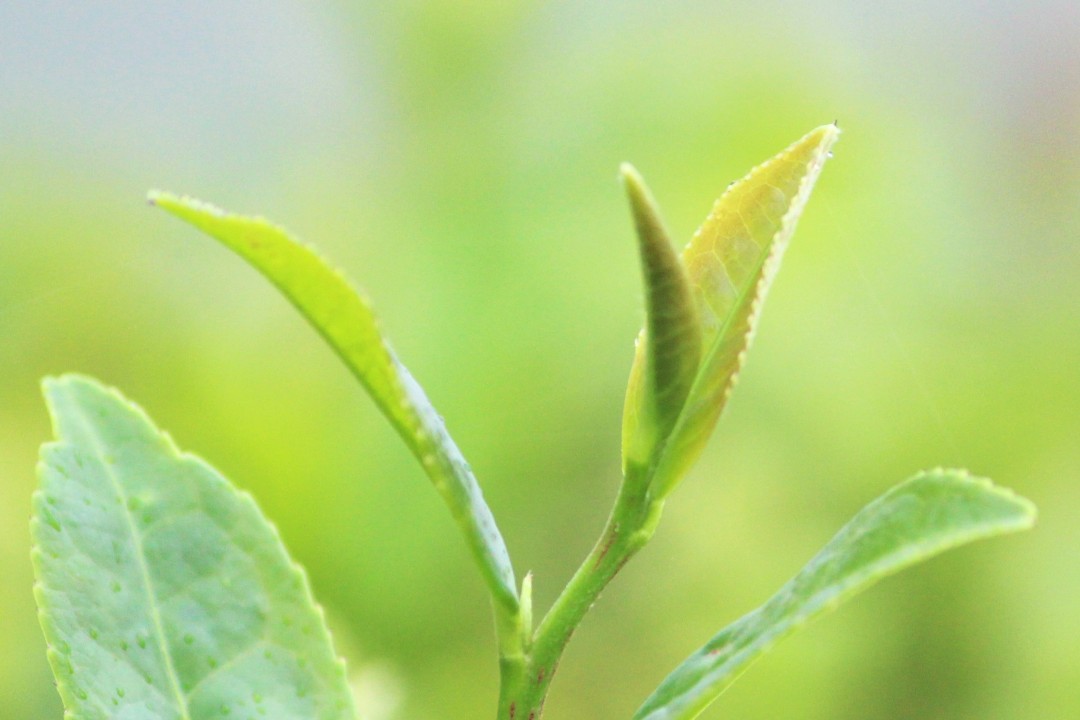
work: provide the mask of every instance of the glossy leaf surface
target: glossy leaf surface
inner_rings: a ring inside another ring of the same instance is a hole
[[[451,511],[479,565],[492,594],[502,607],[516,612],[518,600],[512,567],[505,544],[473,474],[423,390],[398,360],[380,332],[375,317],[366,298],[311,247],[291,237],[286,231],[261,218],[230,214],[196,200],[152,192],[151,202],[213,237],[241,256],[273,283],[309,321],[357,377],[421,463]]]
[[[646,472],[650,479],[650,492],[655,499],[662,499],[672,490],[699,455],[719,417],[744,360],[764,299],[805,205],[840,130],[829,124],[813,131],[727,189],[682,254],[701,320],[704,354],[688,399],[665,447]]]
[[[637,233],[645,286],[646,326],[639,335],[627,390],[623,419],[623,458],[624,472],[631,467],[647,465],[677,420],[700,365],[702,344],[701,329],[689,279],[664,227],[655,203],[643,180],[633,167],[623,164],[621,175],[629,199]]]
[[[45,390],[58,440],[43,447],[32,525],[37,599],[51,663],[68,716],[76,720],[197,720],[268,717],[283,720],[349,720],[355,717],[342,663],[335,657],[320,611],[314,603],[302,570],[290,560],[275,529],[265,519],[250,496],[239,492],[201,459],[181,452],[136,406],[90,379],[70,376],[45,382]]]
[[[635,714],[633,720],[688,720],[695,717],[739,676],[745,668],[773,645],[815,617],[835,607],[883,577],[956,546],[982,538],[1025,529],[1034,524],[1035,510],[1031,503],[983,479],[973,478],[962,471],[936,470],[920,474],[899,485],[863,509],[803,569],[764,605],[726,628],[677,668]]]

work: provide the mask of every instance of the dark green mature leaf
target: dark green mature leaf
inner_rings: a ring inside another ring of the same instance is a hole
[[[350,720],[355,716],[342,662],[335,658],[320,610],[315,605],[302,570],[290,560],[276,532],[247,494],[240,493],[202,460],[181,452],[136,406],[90,379],[68,376],[44,383],[58,441],[43,446],[32,524],[37,599],[54,675],[69,718],[80,720],[213,720],[267,717],[277,720]]]
[[[971,478],[965,471],[937,470],[920,474],[894,488],[859,512],[802,571],[761,607],[724,629],[670,674],[634,716],[634,720],[691,720],[733,683],[747,666],[779,641],[815,617],[835,607],[882,578],[953,547],[979,539],[1029,528],[1035,521],[1035,508],[1030,502],[981,478]]]
[[[397,358],[380,332],[375,317],[365,297],[311,247],[294,239],[284,230],[263,219],[230,214],[202,202],[161,193],[151,193],[151,202],[213,237],[245,259],[273,283],[309,321],[357,377],[421,463],[459,525],[493,595],[501,607],[515,613],[519,605],[513,571],[506,546],[472,472],[424,392]]]
[[[683,253],[682,260],[689,276],[702,326],[704,354],[688,398],[664,448],[644,473],[650,478],[650,496],[660,501],[672,490],[699,455],[719,417],[745,357],[765,296],[805,205],[839,131],[834,125],[819,127],[727,189]]]
[[[659,445],[667,437],[678,418],[697,372],[701,357],[702,346],[701,327],[688,277],[663,225],[656,205],[643,180],[632,166],[624,163],[621,172],[635,221],[645,282],[646,326],[638,337],[625,403],[623,421],[623,460],[624,474],[632,468],[648,465]]]

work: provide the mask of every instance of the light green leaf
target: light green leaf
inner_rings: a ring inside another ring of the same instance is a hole
[[[632,166],[623,164],[621,174],[635,220],[645,284],[646,326],[638,337],[625,403],[623,421],[623,471],[648,465],[659,444],[667,437],[679,416],[698,369],[702,347],[701,327],[688,277],[664,227],[655,203],[642,178]]]
[[[287,232],[263,219],[229,214],[198,200],[151,192],[150,201],[223,243],[267,277],[314,326],[366,389],[418,459],[452,513],[467,542],[499,607],[513,615],[519,607],[515,580],[507,549],[474,475],[422,389],[396,357],[381,334],[374,315],[365,297],[311,247],[291,238]]]
[[[1028,500],[959,470],[935,470],[919,474],[896,487],[861,510],[804,569],[764,605],[724,629],[670,674],[634,716],[634,720],[691,720],[722,693],[759,656],[814,617],[832,609],[884,577],[944,551],[975,540],[1029,528],[1034,524],[1036,510]]]
[[[355,716],[342,662],[335,658],[320,609],[315,605],[302,570],[288,556],[275,529],[265,519],[250,496],[239,492],[202,460],[179,451],[139,408],[90,379],[68,376],[44,383],[58,441],[43,446],[32,523],[37,598],[50,661],[69,718],[76,720],[199,720],[266,717],[278,720],[349,720]]]
[[[811,191],[840,131],[833,125],[819,127],[727,189],[683,253],[682,262],[687,269],[702,325],[704,354],[689,396],[663,451],[657,455],[650,467],[642,471],[650,479],[650,496],[660,501],[671,491],[700,454],[719,417],[746,355],[764,299]]]

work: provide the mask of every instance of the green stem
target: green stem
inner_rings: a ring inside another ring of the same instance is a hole
[[[523,583],[520,604],[512,611],[499,603],[498,598],[493,598],[493,607],[499,655],[500,677],[500,717],[505,717],[501,709],[505,704],[508,708],[511,701],[506,699],[507,689],[521,686],[528,663],[527,651],[531,640],[532,627],[531,610],[531,574],[527,574]]]
[[[624,483],[600,538],[538,627],[523,656],[510,663],[503,662],[498,720],[540,720],[547,692],[567,642],[601,593],[622,567],[651,538],[662,509],[662,503],[650,503],[643,492],[633,490],[630,483]]]

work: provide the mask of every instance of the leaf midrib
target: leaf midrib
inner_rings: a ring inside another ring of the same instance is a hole
[[[671,439],[681,435],[692,402],[701,395],[701,387],[708,382],[709,369],[723,342],[741,316],[740,311],[748,301],[752,303],[760,283],[762,271],[774,251],[776,239],[783,230],[781,217],[781,225],[765,247],[761,248],[760,259],[749,276],[753,281],[746,284],[739,293],[719,330],[702,354],[698,369],[683,405],[648,472],[649,483],[664,463],[671,444]],[[721,394],[726,391],[731,384],[730,376]],[[739,371],[738,363],[731,375]],[[727,275],[727,266],[720,264]]]
[[[74,416],[86,432],[92,451],[99,461],[120,504],[121,510],[135,550],[135,555],[146,598],[155,636],[171,690],[179,708],[180,720],[192,720],[188,704],[180,685],[179,678],[172,660],[171,649],[165,634],[158,606],[158,602],[146,559],[142,538],[128,508],[128,497],[110,463],[92,422],[87,418],[85,410],[76,403]]]

